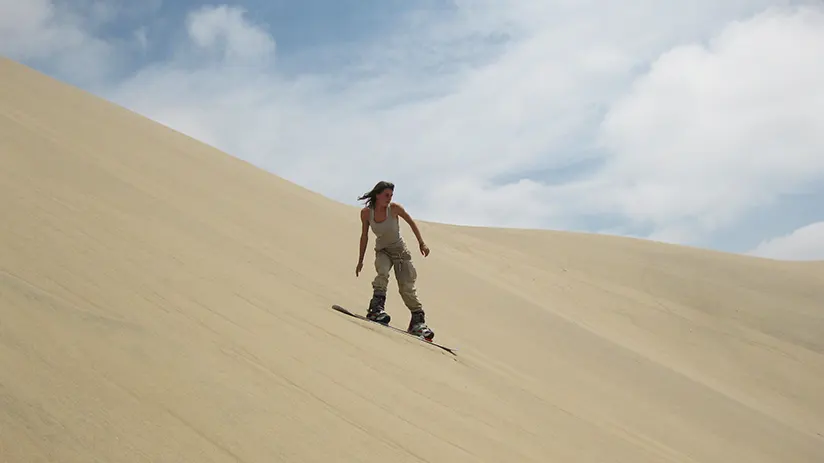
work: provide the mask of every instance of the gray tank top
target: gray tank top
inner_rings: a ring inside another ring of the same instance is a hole
[[[374,209],[370,209],[370,227],[376,236],[376,243],[375,248],[380,249],[402,242],[399,225],[399,218],[391,216],[390,206],[387,206],[386,213],[386,219],[379,223],[375,221]]]

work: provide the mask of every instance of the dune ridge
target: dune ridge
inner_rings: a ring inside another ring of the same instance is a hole
[[[824,462],[824,262],[783,262],[619,237],[566,232],[477,228],[422,222],[420,227],[433,253],[426,259],[415,253],[420,295],[438,341],[458,349],[457,357],[397,333],[361,322],[329,309],[335,303],[362,313],[370,293],[372,236],[362,277],[354,277],[359,229],[356,208],[326,198],[154,122],[5,58],[0,65],[0,362],[0,462],[465,462]],[[408,316],[392,280],[387,305],[396,326],[405,326]],[[414,245],[414,236],[404,227],[404,237]]]

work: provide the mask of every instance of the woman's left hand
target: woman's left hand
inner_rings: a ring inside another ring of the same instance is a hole
[[[425,243],[420,243],[420,250],[421,252],[425,257],[429,255],[430,251],[428,247]]]

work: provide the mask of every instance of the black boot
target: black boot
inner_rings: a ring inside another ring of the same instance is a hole
[[[391,319],[390,315],[384,311],[384,307],[386,298],[385,294],[374,293],[372,298],[370,301],[367,313],[367,319],[388,325]]]
[[[409,325],[407,331],[413,335],[420,336],[427,340],[432,340],[434,337],[434,332],[425,324],[425,314],[423,310],[412,311]]]

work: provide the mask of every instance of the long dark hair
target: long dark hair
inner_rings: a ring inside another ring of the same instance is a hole
[[[358,198],[359,201],[366,200],[366,205],[370,208],[374,208],[377,195],[386,189],[394,190],[395,185],[393,183],[386,181],[380,181],[368,192]]]

